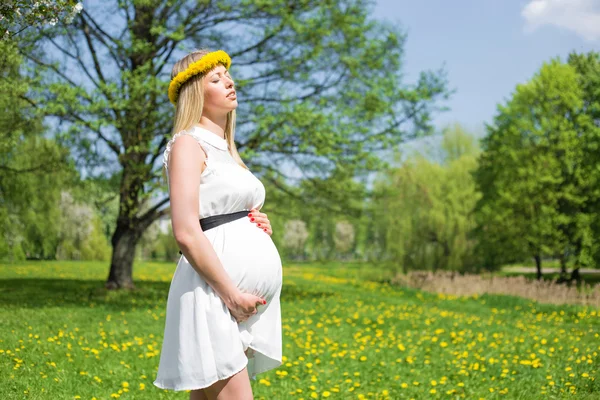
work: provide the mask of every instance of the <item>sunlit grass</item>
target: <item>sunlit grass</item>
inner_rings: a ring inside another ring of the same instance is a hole
[[[252,383],[256,399],[305,399],[320,398],[343,399],[503,398],[540,399],[565,397],[595,399],[600,395],[597,377],[600,346],[600,316],[597,309],[581,306],[551,306],[513,297],[483,295],[461,298],[393,287],[379,281],[385,275],[368,266],[333,263],[318,266],[309,264],[284,267],[284,287],[282,298],[284,366],[261,375]],[[33,398],[38,399],[133,399],[188,398],[189,394],[161,390],[153,386],[162,339],[166,299],[174,264],[147,263],[136,265],[134,274],[138,290],[131,292],[106,292],[102,286],[109,270],[103,263],[55,262],[38,262],[15,265],[0,265],[0,389],[3,399]]]

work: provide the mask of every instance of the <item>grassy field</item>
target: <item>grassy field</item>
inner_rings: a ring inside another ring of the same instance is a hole
[[[375,282],[381,274],[368,266],[335,264],[315,265],[285,265],[282,301],[284,366],[261,375],[252,383],[256,399],[462,399],[511,399],[600,398],[600,385],[597,379],[600,347],[600,311],[580,306],[552,306],[507,296],[484,296],[465,298],[431,294]],[[135,266],[136,292],[106,292],[102,287],[108,271],[105,264],[72,262],[36,262],[0,266],[0,389],[1,399],[147,399],[188,398],[188,393],[164,391],[153,386],[162,338],[167,294],[174,264],[143,263]]]

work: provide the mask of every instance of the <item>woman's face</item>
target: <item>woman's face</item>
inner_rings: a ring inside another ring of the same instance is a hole
[[[225,114],[233,110],[238,106],[236,94],[234,87],[234,82],[229,74],[228,70],[223,65],[219,65],[209,72],[208,72],[204,79],[204,109],[210,113]]]

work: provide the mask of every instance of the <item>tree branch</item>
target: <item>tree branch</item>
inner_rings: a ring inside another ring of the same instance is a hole
[[[52,69],[54,72],[66,81],[72,86],[75,87],[80,86],[69,78],[55,66],[50,64],[45,63],[42,61],[32,56],[28,53],[22,53],[25,57],[39,65],[45,67]]]
[[[276,35],[282,31],[284,27],[281,23],[271,34],[266,36],[261,40],[253,45],[250,46],[242,50],[232,54],[231,57],[234,58],[256,49],[260,47],[265,45],[268,41],[275,37],[276,37]]]
[[[112,42],[115,46],[119,46],[119,42],[114,38],[102,29],[95,21],[92,17],[86,10],[87,9],[83,9],[81,14],[81,20],[86,20],[82,17],[85,16],[92,24],[94,29],[103,36]]]
[[[147,211],[141,216],[137,218],[138,223],[142,226],[139,227],[144,229],[150,225],[154,221],[164,215],[167,215],[170,209],[169,207],[159,211],[159,209],[170,201],[169,196],[160,201]]]
[[[60,166],[60,161],[56,161],[52,163],[44,163],[34,167],[25,168],[19,169],[21,168],[15,168],[4,165],[0,165],[0,170],[15,174],[25,173],[29,173],[39,171],[50,172],[54,172],[60,170],[60,168],[53,168],[59,166]]]
[[[90,29],[90,33],[101,43],[102,43],[109,53],[119,68],[124,69],[123,59],[119,58],[118,54],[114,52],[112,47],[106,42],[102,36],[106,37],[118,48],[116,49],[121,49],[121,46],[118,40],[113,38],[102,30],[93,18],[88,13],[84,11],[84,14],[89,22],[87,25]],[[87,20],[82,17],[81,18],[82,22]]]
[[[114,142],[104,136],[101,131],[92,127],[89,122],[84,119],[80,116],[71,112],[68,116],[55,115],[63,119],[72,122],[76,122],[68,117],[73,117],[76,121],[84,125],[84,126],[92,131],[100,137],[118,157],[121,154],[119,146]]]
[[[94,48],[92,40],[89,33],[89,25],[85,24],[85,20],[82,15],[80,18],[82,23],[82,31],[86,40],[87,45],[94,64],[94,67],[98,76],[102,83],[106,85],[106,80],[102,71],[100,65],[96,52],[96,49]]]
[[[168,140],[167,137],[163,137],[160,142],[155,153],[153,154],[150,162],[149,165],[153,165],[158,157],[164,152],[163,147],[167,144]]]
[[[369,139],[380,137],[388,135],[391,131],[412,118],[425,107],[425,103],[421,103],[421,105],[413,110],[410,114],[406,115],[402,120],[396,121],[390,126],[374,134],[368,136]],[[365,142],[365,138],[358,140],[353,140],[349,142],[352,143]],[[383,149],[382,147],[378,149]]]

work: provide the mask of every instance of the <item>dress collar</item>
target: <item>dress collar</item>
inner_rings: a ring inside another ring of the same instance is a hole
[[[218,134],[196,125],[194,127],[199,136],[210,144],[222,150],[228,150],[228,145],[227,141],[219,136]]]

